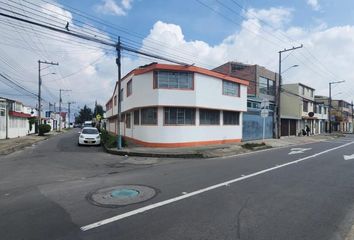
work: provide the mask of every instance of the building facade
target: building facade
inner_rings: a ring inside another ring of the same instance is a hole
[[[228,62],[212,70],[214,71],[242,79],[246,80],[250,83],[247,89],[247,112],[244,113],[243,118],[243,140],[249,140],[262,139],[263,135],[263,119],[260,114],[261,110],[261,103],[264,99],[269,101],[269,116],[265,120],[265,138],[273,138],[274,122],[274,113],[276,85],[277,74],[259,65],[252,65],[235,62]]]
[[[339,131],[345,133],[352,133],[353,131],[353,105],[343,100],[332,100],[331,117],[332,115],[332,130],[335,131]]]
[[[205,69],[193,66],[185,66],[153,63],[133,70],[124,77],[121,82],[121,98],[122,118],[119,126],[117,119],[118,89],[116,85],[113,95],[106,105],[107,130],[116,134],[120,125],[121,134],[127,139],[139,144],[152,147],[177,147],[227,143],[232,142],[240,142],[242,138],[242,120],[243,114],[247,109],[247,88],[248,82],[237,78],[228,76]]]
[[[315,93],[315,89],[300,83],[296,83],[292,84],[285,84],[282,86],[281,101],[281,107],[280,111],[281,115],[281,136],[294,136],[302,134],[302,130],[306,130],[307,125],[310,129],[310,134],[319,134],[325,132],[326,128],[326,124],[328,117],[328,108],[326,104],[322,102],[316,102],[314,94]]]
[[[29,134],[30,130],[28,118],[30,118],[32,114],[25,113],[25,107],[21,102],[4,98],[0,98],[0,139],[13,138],[25,136]]]

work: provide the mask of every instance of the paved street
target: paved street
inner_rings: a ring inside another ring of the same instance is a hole
[[[354,136],[349,136],[333,141],[326,141],[300,146],[275,149],[228,158],[152,161],[146,160],[144,164],[131,164],[123,157],[106,154],[100,147],[77,147],[77,129],[67,133],[53,137],[33,147],[0,158],[0,239],[190,239],[344,239],[354,222],[354,160],[346,156],[354,155]],[[123,184],[135,184],[149,186],[157,190],[157,195],[148,201],[117,208],[102,207],[91,204],[86,198],[89,193],[102,188],[111,187]],[[289,155],[292,150],[299,153]]]

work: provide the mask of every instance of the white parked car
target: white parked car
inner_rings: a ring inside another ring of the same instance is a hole
[[[97,128],[91,127],[84,127],[80,133],[78,143],[79,147],[81,145],[100,145],[101,143],[101,139],[99,131],[98,132]]]

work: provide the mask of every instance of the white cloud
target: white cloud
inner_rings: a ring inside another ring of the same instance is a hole
[[[307,0],[307,4],[314,10],[316,11],[320,10],[320,5],[318,1],[319,0]]]
[[[245,14],[248,19],[258,20],[256,21],[258,22],[265,22],[275,28],[277,28],[281,27],[286,23],[290,22],[290,21],[292,17],[292,9],[284,8],[275,8],[273,7],[269,9],[263,9],[259,10],[253,9],[249,9]]]
[[[95,8],[97,12],[105,14],[121,16],[125,16],[127,14],[127,10],[131,9],[133,0],[122,0],[120,4],[119,4],[114,0],[102,0],[101,4],[96,5]]]
[[[283,70],[297,63],[299,67],[286,72],[283,77],[285,83],[296,82],[301,82],[315,88],[318,94],[328,94],[328,82],[339,79],[347,79],[346,83],[339,85],[334,90],[333,94],[344,93],[336,96],[350,101],[351,94],[354,90],[354,80],[352,74],[352,64],[354,57],[354,26],[346,26],[328,27],[322,21],[318,27],[312,25],[310,29],[291,25],[292,10],[280,8],[253,10],[244,14],[248,17],[243,21],[241,29],[235,32],[216,45],[211,45],[204,41],[186,39],[180,26],[159,21],[155,23],[149,34],[143,41],[142,49],[175,59],[211,69],[229,61],[238,61],[246,63],[262,65],[277,72],[278,62],[278,50],[302,43],[307,49],[299,49],[283,61]],[[51,38],[43,37],[38,31],[35,35],[30,29],[25,32],[19,28],[2,24],[0,31],[2,38],[0,42],[0,52],[1,56],[11,62],[6,56],[10,56],[14,62],[21,66],[19,71],[15,72],[8,68],[4,64],[0,65],[0,72],[5,72],[20,82],[26,87],[36,92],[38,87],[37,60],[58,61],[60,65],[60,71],[55,67],[44,70],[42,75],[55,71],[58,75],[43,77],[43,84],[56,96],[52,96],[43,88],[43,97],[51,102],[58,101],[58,88],[73,90],[63,96],[63,101],[76,101],[81,105],[85,103],[92,107],[96,98],[100,104],[104,104],[112,94],[114,85],[117,79],[117,70],[114,51],[109,54],[100,47],[91,43],[79,44],[77,39],[64,35],[51,33]],[[122,60],[123,68],[123,75],[136,67],[156,60],[148,60],[144,58],[134,58],[125,54]],[[69,21],[71,26],[80,27],[73,25],[72,15],[59,8],[53,11],[65,15],[60,21]],[[25,96],[15,97],[35,107],[36,101]],[[0,92],[17,93],[0,84]],[[323,63],[324,67],[316,62],[307,50]],[[295,41],[287,40],[279,41],[284,38],[284,33]],[[336,78],[326,71],[334,72],[338,77]],[[64,76],[75,74],[62,80],[60,74]],[[258,18],[265,20],[267,25],[262,22]]]
[[[328,94],[328,82],[336,78],[347,79],[346,83],[335,88],[335,92],[344,92],[337,96],[350,101],[350,92],[354,90],[354,84],[351,64],[354,58],[354,26],[341,26],[329,28],[324,22],[317,22],[309,29],[303,27],[291,26],[285,27],[291,23],[292,9],[271,8],[259,10],[252,9],[244,14],[248,18],[243,21],[241,30],[227,37],[217,45],[212,46],[205,42],[197,40],[187,41],[180,26],[157,21],[148,35],[143,42],[143,49],[148,50],[155,47],[161,55],[179,55],[186,59],[182,59],[203,67],[212,68],[229,61],[238,61],[246,63],[262,65],[274,71],[278,69],[278,50],[291,47],[303,43],[305,48],[294,51],[290,56],[283,61],[283,69],[298,63],[298,68],[290,70],[283,76],[285,83],[296,82],[301,82],[317,89],[317,94]],[[164,44],[157,46],[156,41]],[[289,36],[287,40],[284,35]],[[265,21],[266,25],[259,18]]]
[[[131,5],[133,1],[134,0],[122,0],[122,2],[121,2],[123,7],[126,9],[131,9]]]

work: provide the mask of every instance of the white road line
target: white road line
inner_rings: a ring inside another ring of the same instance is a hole
[[[103,225],[111,223],[131,216],[151,210],[156,208],[176,202],[190,197],[222,187],[227,186],[232,183],[239,182],[243,180],[257,176],[274,170],[294,164],[316,157],[335,150],[345,147],[354,143],[354,141],[340,146],[335,147],[306,157],[270,168],[265,169],[254,173],[237,178],[211,186],[176,197],[159,202],[143,207],[134,210],[112,217],[84,226],[80,228],[83,231],[85,231],[99,227]]]

